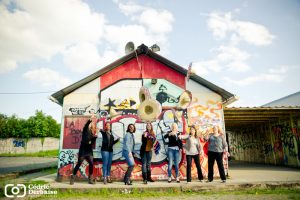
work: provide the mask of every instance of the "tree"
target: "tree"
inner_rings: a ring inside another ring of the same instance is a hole
[[[35,116],[28,117],[30,118],[26,120],[18,118],[15,114],[10,117],[5,116],[7,115],[0,114],[0,137],[3,138],[13,137],[18,138],[42,137],[59,137],[60,133],[60,124],[57,123],[51,116],[47,116],[41,111],[36,110]]]

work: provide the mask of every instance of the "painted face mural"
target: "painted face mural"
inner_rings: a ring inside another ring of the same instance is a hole
[[[111,176],[115,179],[122,179],[127,168],[127,164],[122,156],[123,139],[126,133],[126,129],[129,124],[135,124],[136,130],[134,135],[135,139],[136,166],[132,175],[132,179],[141,179],[142,175],[141,166],[141,161],[139,155],[142,135],[146,128],[146,122],[139,119],[137,115],[137,110],[140,103],[138,93],[142,84],[142,80],[129,80],[122,81],[100,92],[99,105],[81,105],[77,106],[78,109],[68,107],[64,113],[64,125],[61,151],[59,157],[59,168],[58,172],[60,176],[68,177],[77,162],[78,156],[78,151],[81,140],[81,131],[91,112],[98,116],[97,126],[98,130],[103,129],[108,118],[111,108],[120,114],[110,119],[112,132],[115,138],[120,138],[120,141],[113,146],[113,162],[111,170]],[[188,126],[194,124],[199,134],[215,125],[222,125],[222,103],[213,100],[209,100],[205,102],[194,101],[192,105],[186,109],[179,109],[175,107],[178,105],[179,97],[184,90],[165,80],[159,80],[155,86],[151,85],[151,79],[143,79],[143,86],[148,87],[152,98],[160,102],[163,107],[162,112],[156,120],[151,122],[156,137],[161,147],[158,154],[152,153],[152,177],[155,179],[167,179],[167,161],[168,141],[163,137],[171,130],[171,126],[174,122],[178,124],[178,131],[185,135]],[[100,150],[102,143],[102,136],[98,131],[98,137],[94,149],[94,176],[98,177],[102,177],[102,159]],[[200,138],[201,143],[204,147],[204,156],[200,157],[203,175],[207,177],[207,145],[205,141]],[[186,169],[185,150],[180,152],[180,162],[179,166],[180,176],[186,178]],[[85,160],[77,174],[79,177],[88,177],[88,164]],[[193,163],[192,172],[192,176],[197,178],[197,170]],[[224,162],[225,171],[228,169],[227,162]],[[215,174],[218,175],[218,171],[215,167]]]

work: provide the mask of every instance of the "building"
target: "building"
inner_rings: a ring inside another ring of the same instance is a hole
[[[143,44],[135,50],[91,75],[51,95],[51,99],[63,107],[62,124],[60,142],[60,150],[58,168],[58,179],[68,177],[77,161],[77,154],[81,139],[81,130],[88,117],[94,112],[98,117],[98,127],[102,128],[109,115],[111,108],[122,114],[111,119],[113,133],[121,138],[121,142],[117,143],[114,147],[113,163],[112,170],[112,177],[116,179],[121,179],[127,167],[121,153],[123,138],[128,124],[135,123],[137,130],[135,134],[135,138],[136,144],[135,149],[138,154],[141,143],[141,135],[145,129],[145,122],[138,117],[137,113],[140,103],[139,93],[142,86],[149,90],[151,98],[158,100],[162,107],[162,111],[157,118],[152,124],[156,133],[157,138],[161,145],[161,149],[158,155],[153,154],[152,163],[152,176],[156,179],[167,179],[167,162],[166,151],[167,145],[162,136],[170,130],[170,125],[174,122],[178,122],[180,131],[185,135],[188,125],[193,124],[197,125],[199,130],[205,130],[210,128],[214,125],[220,125],[225,131],[223,112],[223,107],[236,100],[235,96],[229,92],[196,75],[191,75],[189,80],[187,80],[188,71],[169,60],[155,53],[149,48]],[[101,138],[98,138],[94,150],[94,158],[95,164],[94,171],[94,175],[101,176],[102,172],[101,166],[102,161],[100,152]],[[193,97],[188,108],[179,108],[179,101],[181,94],[187,90],[191,91]],[[137,158],[138,167],[136,167],[133,173],[133,178],[141,178],[141,171],[139,159]],[[180,171],[181,176],[185,178],[185,158],[181,154]],[[87,177],[88,170],[86,166],[82,166],[78,175],[83,177]],[[205,176],[207,173],[207,153],[201,163]],[[227,157],[224,157],[226,172],[228,169]],[[204,141],[202,141],[205,148],[208,148]],[[192,176],[196,176],[195,170]]]
[[[233,158],[237,160],[251,162],[296,167],[300,167],[300,92],[296,93],[271,102],[260,107],[248,108],[250,107],[236,108],[225,108],[224,111],[227,137],[229,142],[230,152]]]

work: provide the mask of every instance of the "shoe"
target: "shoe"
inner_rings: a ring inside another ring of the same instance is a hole
[[[180,178],[178,176],[176,179],[177,184],[178,183],[180,183]]]
[[[207,180],[206,182],[208,183],[214,181],[212,180]]]
[[[88,183],[91,184],[96,184],[94,179],[90,178],[89,177]]]
[[[71,175],[70,180],[70,185],[73,185],[75,181],[75,176],[73,175]]]
[[[104,177],[103,182],[104,184],[108,184],[106,183],[108,182],[106,177]]]
[[[168,179],[168,183],[171,183],[172,180],[170,176]]]
[[[111,177],[109,175],[107,178],[107,183],[112,183]]]
[[[126,185],[132,185],[132,182],[130,181],[128,181],[123,183]]]
[[[226,180],[222,180],[221,183],[226,183]]]
[[[202,183],[203,181],[204,180],[200,180],[198,181]]]
[[[190,184],[191,182],[192,181],[187,181],[187,184]]]
[[[144,184],[147,184],[147,180],[145,178],[143,181]]]
[[[155,182],[151,177],[151,171],[147,171],[147,181],[151,182]]]

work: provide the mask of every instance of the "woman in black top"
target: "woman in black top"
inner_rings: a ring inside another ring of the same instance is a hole
[[[81,144],[79,150],[78,161],[76,166],[75,167],[71,176],[70,183],[72,186],[74,183],[76,174],[79,169],[80,166],[84,160],[85,158],[89,164],[89,170],[88,183],[91,184],[95,184],[95,182],[92,177],[93,173],[93,151],[92,147],[96,140],[97,136],[95,135],[96,133],[96,124],[95,122],[91,123],[93,121],[94,117],[93,115],[86,123],[83,129],[82,134]]]
[[[108,183],[112,183],[110,176],[111,167],[112,163],[113,151],[113,145],[119,141],[121,139],[119,138],[115,140],[111,130],[111,126],[110,122],[106,122],[105,125],[105,129],[100,131],[102,135],[103,140],[102,141],[101,153],[102,157],[103,165],[102,164],[103,178],[103,182],[105,185],[108,181]]]
[[[172,180],[171,175],[172,175],[171,170],[172,170],[173,160],[174,160],[175,171],[176,175],[176,179],[177,183],[180,183],[179,172],[179,154],[180,150],[182,147],[182,143],[180,139],[178,137],[180,134],[180,132],[178,132],[178,127],[176,123],[173,123],[171,127],[171,131],[167,133],[164,137],[164,138],[168,138],[169,141],[168,146],[168,180],[169,184]]]

